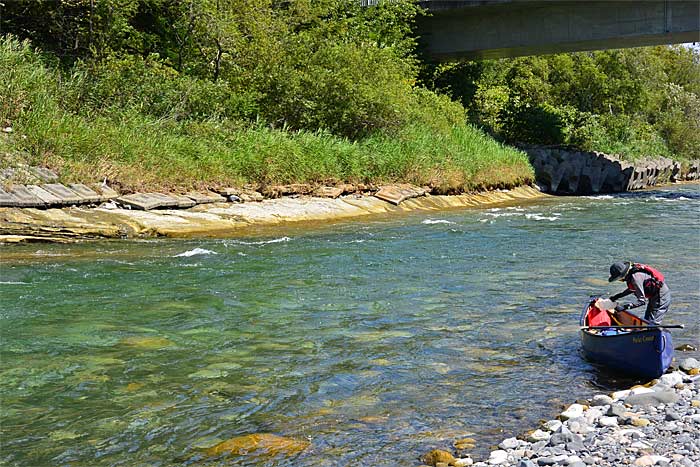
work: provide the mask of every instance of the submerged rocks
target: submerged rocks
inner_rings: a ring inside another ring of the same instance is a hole
[[[121,340],[120,343],[127,346],[145,350],[154,350],[174,346],[173,342],[166,338],[155,336],[131,336]]]
[[[489,458],[472,464],[477,467],[489,467],[495,465],[507,467],[559,466],[578,467],[592,466],[603,467],[616,467],[621,465],[683,467],[700,466],[700,376],[677,371],[664,375],[648,387],[637,386],[629,390],[615,392],[611,395],[595,395],[589,405],[573,404],[560,414],[559,420],[550,420],[543,423],[541,428],[528,433],[523,439],[509,438],[498,445],[499,449],[491,452]],[[693,372],[695,363],[691,361],[684,366]]]
[[[683,370],[687,372],[700,368],[700,362],[694,358],[686,358],[681,361],[679,367]]]
[[[449,465],[454,464],[455,458],[452,454],[443,450],[435,449],[422,456],[421,461],[428,465],[433,466],[439,463],[443,463]]]
[[[222,442],[205,450],[206,455],[212,457],[226,455],[239,455],[254,454],[259,457],[263,455],[271,457],[279,455],[291,456],[299,453],[309,447],[309,442],[267,433],[253,434],[238,436]]]

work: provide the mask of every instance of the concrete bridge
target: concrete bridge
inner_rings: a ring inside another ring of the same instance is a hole
[[[418,30],[424,55],[435,60],[493,58],[592,50],[694,42],[700,42],[700,0],[619,0],[615,1],[569,0],[424,0],[421,5],[428,8],[433,15],[419,19]]]

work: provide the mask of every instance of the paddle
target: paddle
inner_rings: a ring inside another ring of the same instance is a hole
[[[681,329],[685,329],[683,324],[678,325],[637,325],[623,326],[625,325],[617,326],[584,326],[580,327],[581,330],[594,329],[649,329],[662,328]]]

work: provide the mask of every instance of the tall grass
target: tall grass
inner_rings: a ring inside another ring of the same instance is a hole
[[[13,128],[13,133],[1,137],[0,148],[4,153],[0,164],[9,165],[18,161],[49,166],[59,171],[62,180],[80,182],[106,179],[123,190],[180,190],[192,188],[250,184],[265,185],[296,183],[328,184],[342,182],[382,183],[405,182],[431,186],[444,193],[527,183],[534,178],[525,154],[496,142],[471,126],[460,124],[443,127],[430,124],[427,115],[391,134],[378,133],[356,141],[340,138],[324,131],[305,131],[293,132],[271,128],[261,123],[242,122],[221,117],[204,120],[161,118],[143,114],[133,108],[111,108],[108,112],[91,113],[75,109],[76,98],[90,82],[78,74],[66,74],[46,65],[28,44],[4,37],[0,43],[0,122]]]

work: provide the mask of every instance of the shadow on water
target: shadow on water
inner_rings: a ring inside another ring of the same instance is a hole
[[[591,366],[590,375],[590,384],[597,389],[610,392],[628,389],[635,385],[646,384],[648,381],[641,380],[632,376],[621,374],[596,363],[588,362]]]

